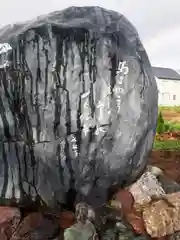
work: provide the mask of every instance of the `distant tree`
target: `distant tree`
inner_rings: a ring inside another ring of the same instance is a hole
[[[159,112],[157,123],[156,133],[157,132],[159,134],[163,133],[165,129],[164,124],[164,120],[161,112]]]

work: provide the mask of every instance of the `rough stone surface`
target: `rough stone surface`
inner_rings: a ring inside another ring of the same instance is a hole
[[[153,138],[155,133],[157,113],[157,87],[146,52],[134,27],[123,15],[97,7],[72,7],[62,11],[58,11],[21,24],[7,26],[0,30],[0,54],[1,58],[0,81],[0,194],[2,199],[9,199],[21,200],[28,198],[43,201],[47,204],[66,203],[66,194],[71,189],[76,190],[80,199],[94,205],[102,204],[106,200],[107,188],[113,184],[124,185],[129,185],[142,173],[147,164],[147,156],[152,147]]]
[[[141,217],[135,212],[133,210],[129,211],[129,207],[126,206],[131,206],[132,198],[126,191],[122,190],[115,195],[115,201],[119,200],[121,203],[122,209],[110,205],[104,205],[99,208],[92,214],[93,210],[90,206],[82,202],[76,205],[76,210],[75,214],[67,211],[62,212],[61,215],[48,214],[44,215],[38,212],[30,213],[25,212],[25,217],[23,212],[20,220],[20,213],[18,209],[9,207],[0,207],[0,240],[44,240],[48,239],[59,240],[64,239],[62,229],[66,229],[65,234],[66,239],[76,239],[74,238],[86,240],[92,232],[93,234],[95,226],[99,239],[107,240],[148,240],[152,239],[143,232]],[[166,193],[176,191],[178,184],[166,178],[161,176],[160,182],[163,184],[168,185],[168,189],[165,189]],[[176,232],[171,236],[160,238],[153,238],[159,240],[180,239],[180,232]],[[92,219],[92,223],[81,226],[83,223],[74,225],[74,218],[76,215],[76,220],[87,220]],[[125,207],[123,207],[125,202]],[[123,214],[120,212],[123,211]]]
[[[16,208],[10,207],[5,207],[1,206],[0,209],[0,239],[5,240],[7,240],[11,238],[14,234],[18,225],[19,224],[21,219],[21,215],[20,211]]]
[[[75,216],[72,212],[68,212],[68,211],[66,212],[62,212],[59,219],[59,226],[63,229],[65,229],[71,226],[75,223]]]
[[[87,221],[83,224],[82,222],[78,222],[71,227],[65,230],[64,235],[64,240],[87,240],[89,239],[100,240],[97,238],[97,234],[94,225],[89,221]]]
[[[24,218],[17,228],[13,238],[10,240],[46,240],[51,239],[56,236],[59,232],[59,226],[58,221],[55,221],[55,219],[45,218],[42,214],[38,213],[32,213],[28,215],[28,216]]]

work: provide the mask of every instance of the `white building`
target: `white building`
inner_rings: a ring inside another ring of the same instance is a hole
[[[158,104],[162,106],[180,106],[180,74],[178,74],[178,72],[172,69],[166,68],[157,67],[153,67],[153,72],[156,79],[159,94],[158,97]]]

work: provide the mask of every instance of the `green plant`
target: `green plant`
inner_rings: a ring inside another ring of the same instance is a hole
[[[180,140],[155,140],[153,144],[153,149],[162,150],[180,150]]]
[[[163,133],[165,131],[164,120],[161,112],[159,112],[157,121],[157,125],[156,132],[159,134]]]
[[[164,131],[167,132],[173,132],[178,131],[179,133],[180,129],[180,123],[179,122],[165,121],[164,122]]]
[[[173,128],[175,129],[173,130],[180,131],[180,123],[178,122],[174,122],[175,123],[172,123]]]
[[[171,128],[171,125],[167,122],[165,122],[164,125],[164,130],[165,132],[169,132]]]

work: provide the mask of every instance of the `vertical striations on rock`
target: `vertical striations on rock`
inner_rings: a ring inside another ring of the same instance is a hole
[[[49,205],[66,202],[66,193],[71,190],[75,190],[80,198],[85,198],[91,205],[98,205],[106,201],[107,188],[113,184],[128,185],[134,181],[143,171],[147,164],[147,156],[152,147],[156,127],[157,109],[157,87],[146,52],[135,29],[123,15],[98,7],[71,7],[61,11],[55,12],[24,23],[7,26],[0,30],[0,187],[1,199],[14,199],[20,201],[28,198],[43,201]]]

